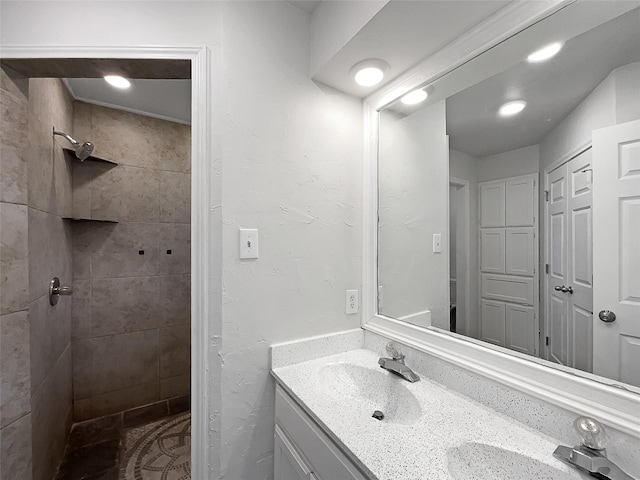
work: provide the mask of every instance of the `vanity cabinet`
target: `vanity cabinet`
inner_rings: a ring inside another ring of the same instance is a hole
[[[276,390],[274,468],[274,480],[368,480],[319,426],[281,386],[277,385]]]

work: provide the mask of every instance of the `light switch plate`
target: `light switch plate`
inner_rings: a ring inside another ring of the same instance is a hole
[[[239,245],[240,259],[258,259],[258,229],[244,229],[240,228],[239,230],[240,236]]]
[[[441,253],[442,251],[442,245],[441,234],[433,234],[433,253]]]

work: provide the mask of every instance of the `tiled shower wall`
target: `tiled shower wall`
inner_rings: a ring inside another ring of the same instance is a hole
[[[52,127],[67,131],[72,129],[72,99],[61,81],[56,79],[30,79],[14,82],[2,71],[2,255],[2,354],[2,410],[2,478],[50,480],[63,453],[71,421],[72,406],[71,327],[71,298],[62,298],[55,308],[48,302],[48,285],[52,276],[59,276],[63,284],[71,284],[71,227],[69,221],[62,219],[72,214],[71,176],[72,162],[64,156],[59,144],[52,134]]]
[[[73,241],[74,298],[72,316],[74,392],[74,420],[79,421],[189,393],[190,389],[190,127],[171,122],[80,102],[74,102],[74,135],[80,140],[91,140],[95,145],[94,155],[116,162],[118,166],[86,161],[74,168],[73,217],[117,221],[112,223],[94,221],[74,223]]]

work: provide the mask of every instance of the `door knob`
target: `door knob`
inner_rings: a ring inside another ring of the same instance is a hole
[[[616,316],[614,312],[609,310],[601,310],[598,315],[601,321],[602,321],[606,323],[611,323],[615,321],[616,320]]]
[[[574,292],[572,287],[570,286],[568,287],[564,287],[562,291],[566,293],[573,294]]]
[[[566,288],[563,286],[555,286],[554,289],[556,291],[563,291],[563,288]]]
[[[556,291],[560,291],[564,293],[574,294],[573,293],[573,289],[570,285],[570,288],[563,285],[561,286],[555,286],[554,289]]]
[[[58,277],[53,277],[50,282],[49,289],[49,297],[50,303],[53,307],[57,304],[60,295],[72,295],[73,292],[71,287],[67,286],[60,286],[60,281]]]

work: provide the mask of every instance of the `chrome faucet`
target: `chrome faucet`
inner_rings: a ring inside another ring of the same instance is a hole
[[[405,356],[401,353],[398,345],[393,342],[389,342],[386,347],[386,351],[391,358],[380,358],[378,362],[381,368],[390,371],[390,372],[399,376],[412,383],[420,380],[419,376],[408,367],[405,365],[404,360]]]
[[[558,446],[552,455],[557,458],[581,470],[588,472],[592,476],[604,480],[636,480],[607,458],[605,446],[606,446],[607,435],[603,426],[593,418],[581,416],[574,421],[574,426],[578,434],[582,439],[582,443],[572,448],[565,446]]]

